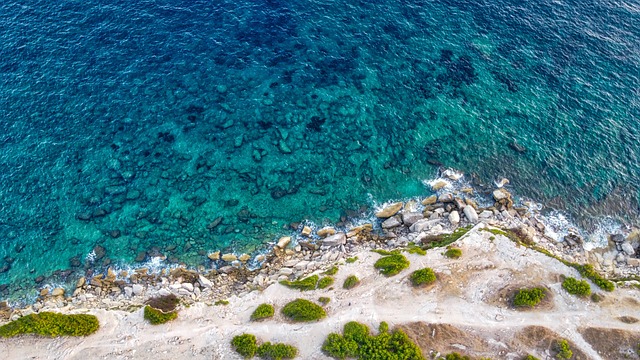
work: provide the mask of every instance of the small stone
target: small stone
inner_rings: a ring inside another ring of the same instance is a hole
[[[168,296],[172,293],[168,290],[169,289],[163,288],[158,291],[158,295],[163,296]]]
[[[458,212],[459,211],[453,211],[449,214],[448,219],[452,225],[453,224],[458,224],[460,221],[460,216]]]
[[[227,253],[227,254],[222,255],[221,259],[226,262],[232,262],[237,260],[237,256],[235,254],[231,253]]]
[[[326,227],[321,229],[316,232],[318,236],[323,237],[330,236],[336,234],[336,230],[334,228],[330,227]]]
[[[127,297],[131,297],[133,293],[133,289],[131,287],[127,286],[125,287],[124,288],[125,296]]]
[[[254,260],[257,262],[261,263],[262,262],[266,260],[266,256],[264,254],[260,254],[256,256]]]
[[[464,213],[469,222],[473,223],[477,223],[479,219],[478,215],[474,207],[472,206],[466,206],[463,210]]]
[[[210,253],[207,257],[211,260],[219,260],[220,258],[220,251],[215,251],[217,252]]]
[[[53,297],[60,296],[64,295],[65,291],[63,288],[55,288],[51,293],[51,294]]]
[[[401,210],[403,206],[403,202],[398,202],[390,205],[384,208],[380,211],[375,214],[376,217],[381,218],[388,218],[396,214]]]
[[[511,198],[511,194],[505,189],[504,188],[500,188],[493,191],[493,198],[498,202],[505,199],[509,199]]]
[[[293,269],[285,267],[284,267],[280,269],[279,272],[280,275],[284,275],[287,276],[293,274]]]
[[[76,284],[76,288],[80,288],[85,285],[86,281],[86,278],[84,277],[80,277],[77,282]]]
[[[48,288],[44,288],[40,290],[40,295],[41,297],[45,297],[49,294],[49,290]]]
[[[432,195],[428,197],[421,201],[421,204],[427,206],[427,205],[431,205],[437,202],[437,197],[436,195]]]
[[[246,261],[250,260],[251,256],[245,253],[241,254],[238,258],[241,262],[248,262]]]
[[[479,218],[484,219],[488,219],[492,217],[493,216],[493,212],[488,210],[484,210],[479,214]]]
[[[301,232],[301,235],[304,236],[309,236],[311,234],[312,230],[309,226],[304,226]]]
[[[291,241],[291,237],[287,236],[283,237],[281,237],[278,241],[276,246],[281,249],[284,249]]]
[[[393,216],[384,221],[381,225],[383,229],[389,229],[397,227],[403,224],[402,223],[399,219],[398,216]]]

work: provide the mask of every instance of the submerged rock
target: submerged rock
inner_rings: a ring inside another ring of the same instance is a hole
[[[376,217],[381,218],[388,218],[396,214],[401,210],[403,206],[403,202],[398,202],[390,205],[386,207],[380,211],[376,213],[375,214]]]

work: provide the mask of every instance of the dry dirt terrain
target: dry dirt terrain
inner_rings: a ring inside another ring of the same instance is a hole
[[[321,351],[322,342],[330,332],[340,332],[344,323],[354,320],[368,324],[374,330],[382,320],[402,328],[418,343],[427,359],[432,354],[456,351],[474,358],[484,356],[494,359],[519,359],[529,353],[543,359],[553,359],[555,342],[560,338],[568,339],[576,359],[640,359],[636,352],[640,339],[640,289],[619,289],[611,293],[604,293],[604,300],[597,303],[568,294],[560,287],[563,276],[580,277],[577,271],[556,260],[527,248],[517,246],[505,237],[493,235],[476,227],[455,244],[463,250],[462,257],[455,260],[444,257],[441,249],[430,250],[426,256],[407,254],[411,267],[390,278],[379,275],[372,265],[381,255],[367,251],[359,253],[356,263],[340,264],[333,289],[300,292],[275,284],[261,292],[255,291],[241,298],[230,298],[228,306],[208,306],[201,303],[181,310],[178,319],[164,325],[152,326],[143,320],[142,308],[134,312],[95,310],[86,310],[100,318],[101,328],[97,333],[85,338],[40,339],[31,336],[0,340],[0,358],[5,359],[213,359],[241,359],[229,346],[233,336],[246,332],[254,333],[262,341],[290,343],[300,349],[299,359],[329,359]],[[299,297],[315,301],[322,296],[331,297],[331,302],[326,306],[328,317],[318,322],[302,324],[286,322],[278,312],[287,302]],[[549,296],[538,308],[523,310],[514,309],[510,303],[513,290],[534,285],[547,287]],[[418,289],[412,287],[408,279],[411,271],[430,266],[438,275],[436,286]],[[251,313],[260,303],[272,303],[276,308],[276,317],[257,323],[249,321]],[[356,274],[363,282],[353,290],[343,290],[341,285],[345,277]],[[601,292],[592,283],[592,291]]]

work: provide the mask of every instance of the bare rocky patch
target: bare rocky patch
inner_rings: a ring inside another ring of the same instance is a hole
[[[588,328],[580,328],[579,331],[584,338],[602,358],[609,359],[640,359],[640,355],[638,354],[640,343],[640,332],[635,332],[618,329],[611,329],[590,327]]]

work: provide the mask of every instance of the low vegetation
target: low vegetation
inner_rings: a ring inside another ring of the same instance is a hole
[[[458,248],[453,247],[449,247],[444,254],[445,256],[449,258],[456,259],[460,258],[462,255],[462,250]]]
[[[407,247],[406,250],[408,253],[413,254],[417,254],[423,256],[427,255],[426,254],[426,251],[419,246],[412,242],[410,242]]]
[[[257,355],[261,358],[271,360],[292,359],[297,355],[298,351],[295,347],[287,344],[279,343],[274,344],[267,342],[258,346],[258,341],[254,335],[245,333],[241,335],[236,336],[232,339],[231,344],[235,351],[246,359],[249,359]]]
[[[524,360],[540,360],[540,359],[532,355],[528,354],[525,358],[522,359]]]
[[[319,275],[313,275],[306,278],[300,280],[290,281],[286,280],[280,281],[280,285],[281,284],[290,288],[297,289],[303,291],[315,290],[317,286],[319,279]]]
[[[387,256],[391,255],[400,254],[400,250],[397,249],[389,251],[388,250],[380,249],[372,249],[371,252],[374,252],[384,256]]]
[[[319,320],[326,317],[326,313],[324,309],[320,306],[310,301],[303,299],[297,299],[292,301],[285,305],[282,309],[282,314],[287,318],[293,321],[298,322],[307,322]]]
[[[337,266],[332,266],[323,273],[325,275],[331,276],[335,275],[338,271],[339,270]]]
[[[324,289],[334,284],[334,279],[331,277],[327,276],[320,279],[317,284],[317,288],[320,289]]]
[[[31,334],[49,337],[66,336],[86,336],[95,333],[99,328],[99,323],[97,318],[93,315],[83,314],[67,315],[50,312],[42,312],[40,313],[27,315],[17,319],[0,327],[0,337],[11,337],[23,334]]]
[[[573,355],[573,354],[572,350],[571,350],[567,340],[563,339],[557,342],[556,346],[558,353],[556,356],[556,359],[571,359]]]
[[[520,307],[533,307],[537,305],[541,300],[545,298],[546,294],[545,290],[542,288],[533,288],[529,289],[522,289],[518,290],[514,298],[513,302],[515,306]]]
[[[256,353],[257,349],[257,340],[255,336],[251,334],[245,334],[239,335],[234,337],[231,343],[235,351],[246,359],[254,357]]]
[[[572,277],[568,277],[563,281],[562,286],[567,292],[573,295],[581,296],[582,297],[586,297],[590,295],[591,291],[590,286],[587,281],[583,280],[578,280]]]
[[[397,253],[379,258],[373,266],[386,276],[392,276],[397,274],[401,271],[409,267],[410,264],[406,257],[400,254]]]
[[[257,321],[273,317],[275,313],[275,309],[274,309],[273,305],[264,303],[258,306],[254,311],[251,316],[251,320],[253,321]]]
[[[231,303],[227,300],[218,300],[213,304],[217,306],[223,305],[222,306],[230,305],[228,304]]]
[[[447,246],[456,241],[465,235],[474,226],[470,225],[465,227],[460,227],[455,230],[450,234],[439,235],[433,240],[428,243],[425,247],[427,249],[443,247]]]
[[[348,277],[344,280],[343,287],[345,289],[351,289],[355,287],[359,284],[360,284],[360,280],[354,275],[352,275]]]
[[[266,342],[257,348],[257,355],[262,358],[272,360],[291,359],[295,358],[298,352],[297,348],[291,345],[281,343],[271,344],[270,342]]]
[[[356,256],[354,257],[350,257],[345,260],[346,263],[355,263],[358,259],[358,257]]]
[[[426,268],[417,270],[412,273],[410,277],[410,280],[413,286],[423,286],[431,284],[436,281],[436,276],[434,272],[431,268]]]
[[[163,324],[176,318],[177,318],[177,313],[176,308],[180,300],[173,293],[168,295],[151,298],[146,301],[146,305],[144,309],[144,318],[149,321],[153,325]]]
[[[596,272],[592,265],[589,264],[581,265],[573,263],[568,263],[573,267],[577,269],[583,277],[585,277],[589,279],[602,289],[609,292],[614,291],[615,287],[614,283],[604,278]]]
[[[177,311],[164,312],[147,305],[144,309],[144,319],[148,320],[152,325],[160,325],[177,318]]]
[[[456,352],[452,352],[439,359],[444,360],[471,360],[471,358],[467,356],[462,355]]]
[[[371,335],[369,329],[366,325],[356,322],[348,322],[343,329],[343,335],[332,333],[328,335],[323,344],[322,349],[328,356],[338,359],[356,358],[357,359],[391,359],[424,360],[420,350],[408,337],[403,331],[397,330],[390,333],[388,330],[388,325],[384,322],[380,324],[378,335]]]
[[[322,304],[323,306],[328,304],[331,300],[329,297],[320,297],[318,300],[318,302]]]

